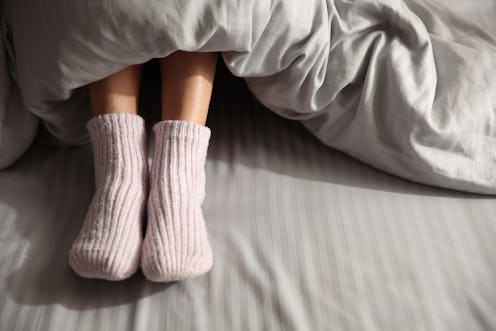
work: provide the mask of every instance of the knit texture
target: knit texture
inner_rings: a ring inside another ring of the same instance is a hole
[[[126,113],[110,113],[93,117],[86,124],[92,144],[94,157],[96,190],[81,229],[69,252],[69,263],[76,273],[83,277],[113,280],[121,280],[129,277],[138,270],[143,236],[143,224],[148,188],[148,166],[146,154],[146,135],[144,119],[138,115]]]
[[[141,268],[146,278],[152,281],[161,282],[180,280],[196,277],[209,271],[213,264],[212,250],[209,241],[201,205],[205,196],[205,172],[204,168],[211,131],[208,127],[191,121],[173,120],[164,120],[156,123],[153,128],[155,138],[148,204],[148,222],[142,250]]]

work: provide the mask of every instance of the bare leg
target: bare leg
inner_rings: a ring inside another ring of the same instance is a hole
[[[141,83],[142,65],[133,65],[125,68],[118,72],[99,81],[93,83],[88,86],[92,107],[92,111],[95,116],[100,114],[122,112],[137,114],[138,110],[139,89]]]
[[[212,91],[213,83],[217,60],[217,53],[176,51],[165,58],[160,59],[162,78],[162,120],[179,120],[192,121],[200,124],[205,125]]]
[[[76,273],[83,277],[113,280],[120,280],[130,277],[138,269],[142,243],[142,225],[148,190],[148,167],[146,155],[146,137],[144,121],[137,113],[141,70],[141,66],[130,66],[113,75],[94,83],[89,86],[90,97],[94,116],[86,124],[92,142],[95,170],[95,193],[81,229],[71,248],[69,255],[69,263]]]
[[[164,282],[192,278],[208,272],[213,264],[213,256],[201,207],[205,194],[205,173],[204,168],[211,129],[205,126],[210,100],[216,64],[217,53],[191,53],[179,51],[161,60],[162,84],[162,119],[153,128],[155,134],[154,153],[150,182],[150,190],[148,202],[148,226],[143,245],[141,268],[146,278],[153,281]]]

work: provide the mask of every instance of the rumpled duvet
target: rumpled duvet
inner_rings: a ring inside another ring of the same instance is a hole
[[[127,66],[166,56],[177,50],[196,51],[218,51],[231,73],[245,80],[254,97],[270,110],[288,119],[298,120],[324,144],[342,151],[372,166],[401,177],[422,183],[475,193],[496,194],[496,3],[491,0],[454,1],[448,0],[308,0],[302,1],[270,0],[217,1],[213,0],[4,0],[2,5],[0,59],[0,168],[5,168],[17,160],[36,138],[38,127],[42,126],[58,145],[72,145],[90,142],[84,125],[91,115],[87,84],[103,78]]]

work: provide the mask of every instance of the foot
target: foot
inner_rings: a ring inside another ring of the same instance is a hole
[[[125,113],[110,113],[94,117],[86,124],[91,138],[94,153],[96,190],[81,229],[69,252],[69,264],[78,275],[88,278],[96,278],[110,280],[120,280],[128,278],[137,271],[142,247],[142,228],[147,196],[148,174],[148,166],[146,154],[146,136],[143,118],[138,115]]]
[[[205,175],[204,168],[210,135],[210,128],[194,122],[175,120],[165,120],[157,123],[153,129],[155,136],[154,155],[150,183],[150,191],[148,201],[148,223],[143,245],[141,261],[141,268],[146,278],[156,282],[166,282],[186,279],[196,277],[209,271],[213,264],[212,249],[208,240],[208,235],[201,206],[205,195]]]

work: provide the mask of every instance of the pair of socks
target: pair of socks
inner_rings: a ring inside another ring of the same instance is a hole
[[[212,250],[208,240],[207,230],[201,206],[205,196],[205,174],[204,167],[211,133],[209,128],[194,122],[178,120],[167,120],[158,122],[153,126],[154,138],[154,148],[151,172],[148,168],[145,122],[141,116],[127,113],[110,113],[95,116],[86,124],[92,144],[94,157],[96,190],[81,228],[69,252],[69,264],[76,273],[82,277],[112,280],[123,280],[134,274],[140,266],[147,279],[157,282],[165,282],[192,278],[208,272],[213,264]],[[147,217],[146,229],[143,228]]]

